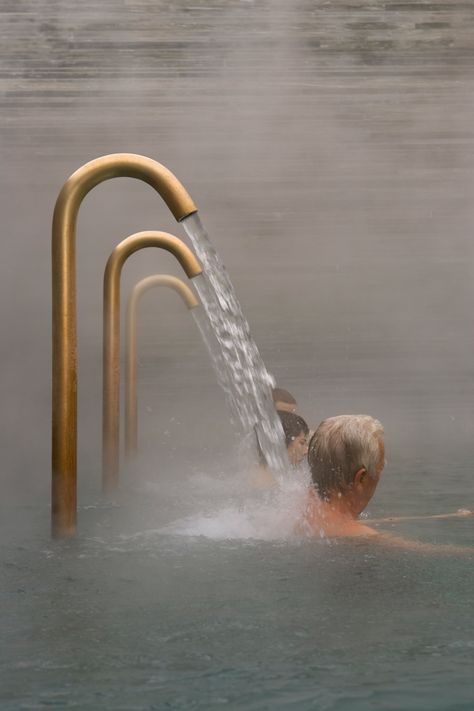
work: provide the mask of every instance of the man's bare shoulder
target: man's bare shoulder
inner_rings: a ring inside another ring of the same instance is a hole
[[[402,537],[383,530],[376,529],[358,520],[346,521],[324,520],[324,517],[320,518],[313,515],[310,519],[306,518],[296,527],[295,534],[307,537],[314,537],[332,539],[367,539],[388,548],[395,548],[419,552],[434,554],[463,555],[474,555],[474,547],[445,544],[437,544],[427,543],[417,540]]]
[[[379,536],[379,532],[375,529],[357,520],[343,519],[325,515],[319,515],[312,510],[310,515],[306,514],[301,522],[299,522],[295,530],[296,534],[308,537],[329,538],[358,538]]]

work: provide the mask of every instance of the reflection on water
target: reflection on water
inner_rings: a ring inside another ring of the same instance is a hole
[[[96,2],[5,0],[0,10],[2,37],[0,88],[2,251],[0,289],[2,332],[2,502],[34,502],[32,509],[2,511],[2,708],[78,705],[82,708],[209,708],[211,704],[265,709],[278,699],[282,707],[365,710],[369,708],[470,709],[472,704],[472,567],[469,561],[336,546],[282,542],[230,542],[163,536],[159,528],[194,511],[181,492],[166,496],[167,481],[183,482],[212,465],[229,474],[229,422],[205,351],[175,300],[165,295],[143,315],[139,403],[145,478],[157,488],[144,510],[131,502],[116,509],[80,509],[80,539],[65,545],[49,541],[50,276],[49,241],[52,208],[62,182],[75,168],[99,154],[125,150],[146,154],[168,165],[189,189],[228,268],[265,363],[281,385],[296,394],[302,415],[314,426],[322,417],[347,412],[369,412],[384,422],[389,463],[371,508],[373,516],[472,508],[473,358],[473,98],[474,11],[469,2],[202,0]],[[183,234],[150,190],[131,181],[113,181],[91,192],[80,212],[78,233],[79,379],[79,499],[89,505],[99,489],[101,280],[106,259],[117,242],[140,229],[165,229]],[[406,525],[404,532],[432,541],[471,542],[472,521]],[[124,287],[151,273],[178,270],[164,255],[137,255],[124,273]],[[210,508],[223,498],[216,483]]]

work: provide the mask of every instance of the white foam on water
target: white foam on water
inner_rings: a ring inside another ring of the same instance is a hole
[[[160,528],[160,533],[184,536],[202,537],[218,540],[243,539],[271,540],[292,539],[295,535],[295,527],[301,519],[307,496],[307,483],[305,477],[297,477],[290,475],[281,481],[273,490],[264,492],[253,492],[241,501],[227,501],[210,510],[193,514]],[[210,478],[206,484],[213,488],[213,482]]]

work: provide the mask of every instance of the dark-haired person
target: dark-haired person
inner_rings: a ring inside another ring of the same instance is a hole
[[[281,421],[285,437],[285,442],[287,449],[289,459],[292,466],[297,466],[305,459],[308,452],[308,443],[309,427],[302,417],[292,412],[284,411],[277,411]]]
[[[309,429],[307,424],[304,419],[300,416],[290,412],[283,411],[277,413],[282,424],[288,456],[292,468],[297,469],[300,464],[305,460],[308,450],[308,439]],[[254,487],[260,489],[269,489],[276,485],[276,481],[272,473],[266,464],[263,454],[260,449],[260,464],[258,468],[258,472],[253,483]]]
[[[272,395],[274,404],[277,411],[283,411],[295,413],[297,409],[297,402],[293,395],[286,390],[281,388],[276,388],[272,390]]]

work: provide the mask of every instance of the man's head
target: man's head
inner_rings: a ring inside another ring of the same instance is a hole
[[[275,388],[272,392],[273,400],[276,410],[281,411],[292,412],[292,413],[296,412],[297,407],[297,403],[295,399],[288,391],[281,388]]]
[[[308,439],[309,430],[308,425],[302,417],[294,413],[285,411],[277,411],[280,418],[285,436],[285,442],[291,464],[297,465],[306,457],[308,449]]]
[[[383,434],[383,427],[379,421],[367,415],[344,415],[326,419],[318,427],[309,444],[308,458],[313,484],[320,498],[326,500],[345,498],[352,512],[358,515],[368,504],[374,493],[384,466],[385,456]]]

